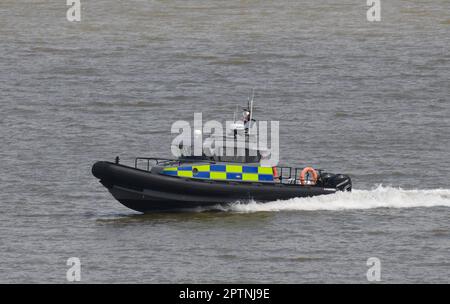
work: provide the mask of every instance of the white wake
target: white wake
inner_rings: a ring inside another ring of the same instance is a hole
[[[250,202],[246,204],[240,203],[232,204],[223,208],[224,211],[245,212],[276,211],[288,211],[303,210],[307,211],[322,210],[342,210],[384,208],[402,208],[425,207],[432,207],[441,206],[450,207],[450,189],[416,190],[404,190],[400,188],[384,187],[380,185],[376,188],[372,190],[354,190],[351,192],[339,192],[335,194],[305,198],[297,198],[286,200],[281,200],[265,203]]]

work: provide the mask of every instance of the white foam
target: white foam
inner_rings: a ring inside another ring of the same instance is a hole
[[[289,211],[304,210],[308,211],[319,210],[342,210],[384,208],[399,208],[430,207],[441,206],[450,207],[450,189],[418,190],[404,190],[400,188],[384,187],[380,185],[376,188],[372,190],[354,190],[351,192],[339,192],[335,194],[305,198],[297,198],[286,200],[281,200],[265,203],[260,203],[252,202],[245,204],[241,203],[237,203],[224,207],[224,211],[245,212],[276,211]]]

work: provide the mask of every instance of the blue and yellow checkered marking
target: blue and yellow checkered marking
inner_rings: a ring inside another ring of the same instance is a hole
[[[269,167],[234,165],[209,164],[207,165],[179,166],[177,167],[167,167],[163,169],[162,173],[166,175],[183,177],[188,178],[193,178],[215,180],[240,181],[259,182],[273,182],[273,169]]]

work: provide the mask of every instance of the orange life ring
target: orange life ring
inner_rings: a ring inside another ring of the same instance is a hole
[[[277,168],[275,165],[273,168],[272,166],[273,172],[273,174],[274,180],[279,181],[280,177],[278,175]]]
[[[300,178],[301,185],[305,185],[306,183],[305,176],[307,173],[311,173],[313,177],[313,185],[315,185],[316,184],[318,179],[318,175],[316,171],[311,167],[306,167],[301,171]]]

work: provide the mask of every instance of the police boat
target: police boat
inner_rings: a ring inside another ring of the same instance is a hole
[[[253,201],[262,203],[299,197],[308,197],[331,194],[341,191],[351,191],[352,187],[351,179],[348,175],[328,173],[324,170],[307,167],[298,168],[285,166],[273,166],[267,165],[267,150],[255,148],[248,131],[252,122],[252,106],[244,110],[243,120],[235,122],[232,135],[222,139],[222,146],[217,145],[218,153],[207,153],[203,151],[201,156],[191,156],[192,147],[179,145],[180,155],[176,158],[171,159],[148,157],[136,157],[133,166],[122,165],[117,156],[114,162],[104,161],[96,162],[92,168],[92,173],[111,194],[117,200],[125,206],[139,212],[177,211],[201,207],[207,210],[212,210],[226,204],[245,203]],[[232,141],[234,150],[241,146],[243,152],[234,154],[240,156],[227,156],[224,152],[226,148],[223,140],[228,143]],[[244,134],[240,139],[238,135],[241,130]],[[210,142],[217,143],[217,138]]]

